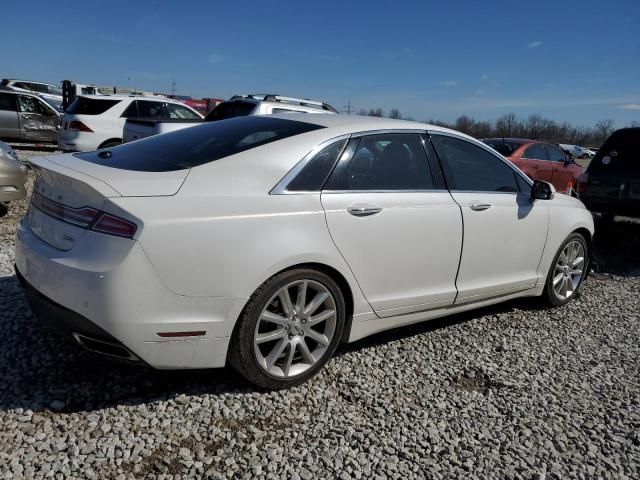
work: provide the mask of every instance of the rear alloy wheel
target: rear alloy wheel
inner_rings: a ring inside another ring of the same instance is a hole
[[[588,249],[585,239],[582,235],[575,233],[567,238],[559,250],[554,260],[548,276],[544,294],[549,303],[553,306],[558,306],[563,305],[572,299],[576,293],[586,275],[589,264]]]
[[[333,354],[340,340],[344,323],[345,310],[343,295],[334,281],[324,273],[307,269],[285,272],[275,276],[260,287],[249,302],[231,341],[229,357],[233,366],[252,383],[264,388],[274,389],[290,387],[302,383],[317,372]]]

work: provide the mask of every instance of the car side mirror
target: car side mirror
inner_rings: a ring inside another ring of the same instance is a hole
[[[566,157],[564,163],[565,167],[566,166],[576,163],[574,159],[570,157]]]
[[[556,191],[552,184],[544,181],[538,180],[534,180],[531,192],[531,196],[532,200],[550,200],[554,198]]]

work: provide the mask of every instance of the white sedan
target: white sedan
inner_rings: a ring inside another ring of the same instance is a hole
[[[380,331],[525,296],[541,296],[554,307],[573,299],[588,271],[594,229],[592,217],[579,200],[555,192],[550,183],[534,182],[486,145],[460,133],[427,124],[379,118],[336,115],[288,114],[237,118],[210,123],[104,150],[31,159],[37,178],[30,209],[17,230],[16,269],[35,314],[91,351],[164,369],[222,367],[228,362],[250,381],[265,388],[289,387],[307,380],[327,362],[340,342],[351,342]]]

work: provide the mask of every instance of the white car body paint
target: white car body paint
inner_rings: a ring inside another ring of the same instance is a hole
[[[457,132],[414,122],[341,115],[285,115],[274,117],[316,123],[325,127],[188,169],[169,172],[142,172],[123,170],[87,162],[71,155],[32,159],[44,196],[73,207],[91,206],[136,223],[139,228],[132,239],[110,236],[63,223],[32,209],[19,225],[16,241],[16,267],[27,283],[55,303],[85,317],[124,344],[134,354],[155,368],[189,368],[222,367],[226,362],[228,341],[247,301],[261,284],[280,271],[302,264],[319,264],[340,273],[348,285],[353,301],[353,318],[348,340],[352,342],[373,333],[519,297],[540,295],[553,258],[564,239],[579,228],[593,235],[592,217],[579,200],[559,194],[548,202],[495,193],[434,191],[414,192],[319,192],[275,194],[271,191],[306,155],[324,142],[351,134],[384,129],[438,132],[451,134],[485,148],[481,143]],[[384,209],[372,217],[356,218],[345,212],[350,205],[377,205]],[[187,339],[159,337],[157,332],[205,330],[205,335]],[[469,204],[486,203],[492,206],[484,211],[470,211]]]

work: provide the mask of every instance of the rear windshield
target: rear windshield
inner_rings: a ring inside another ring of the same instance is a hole
[[[523,144],[515,142],[505,141],[498,139],[486,139],[482,141],[491,147],[498,152],[504,156],[511,156],[515,150],[519,148]]]
[[[89,162],[126,170],[160,172],[187,169],[226,157],[286,138],[319,129],[324,127],[310,123],[281,119],[268,116],[249,116],[205,124],[152,137],[102,151],[75,154],[75,156]]]
[[[588,172],[606,175],[629,175],[640,176],[640,128],[630,128],[616,131],[608,138],[590,163],[588,168]]]
[[[205,121],[213,121],[248,115],[252,112],[256,105],[256,103],[240,101],[233,101],[231,102],[223,102],[216,107],[205,117]]]
[[[106,99],[97,99],[81,97],[78,97],[67,107],[66,112],[70,114],[91,115],[98,115],[103,113],[115,105],[120,102],[120,100]]]

